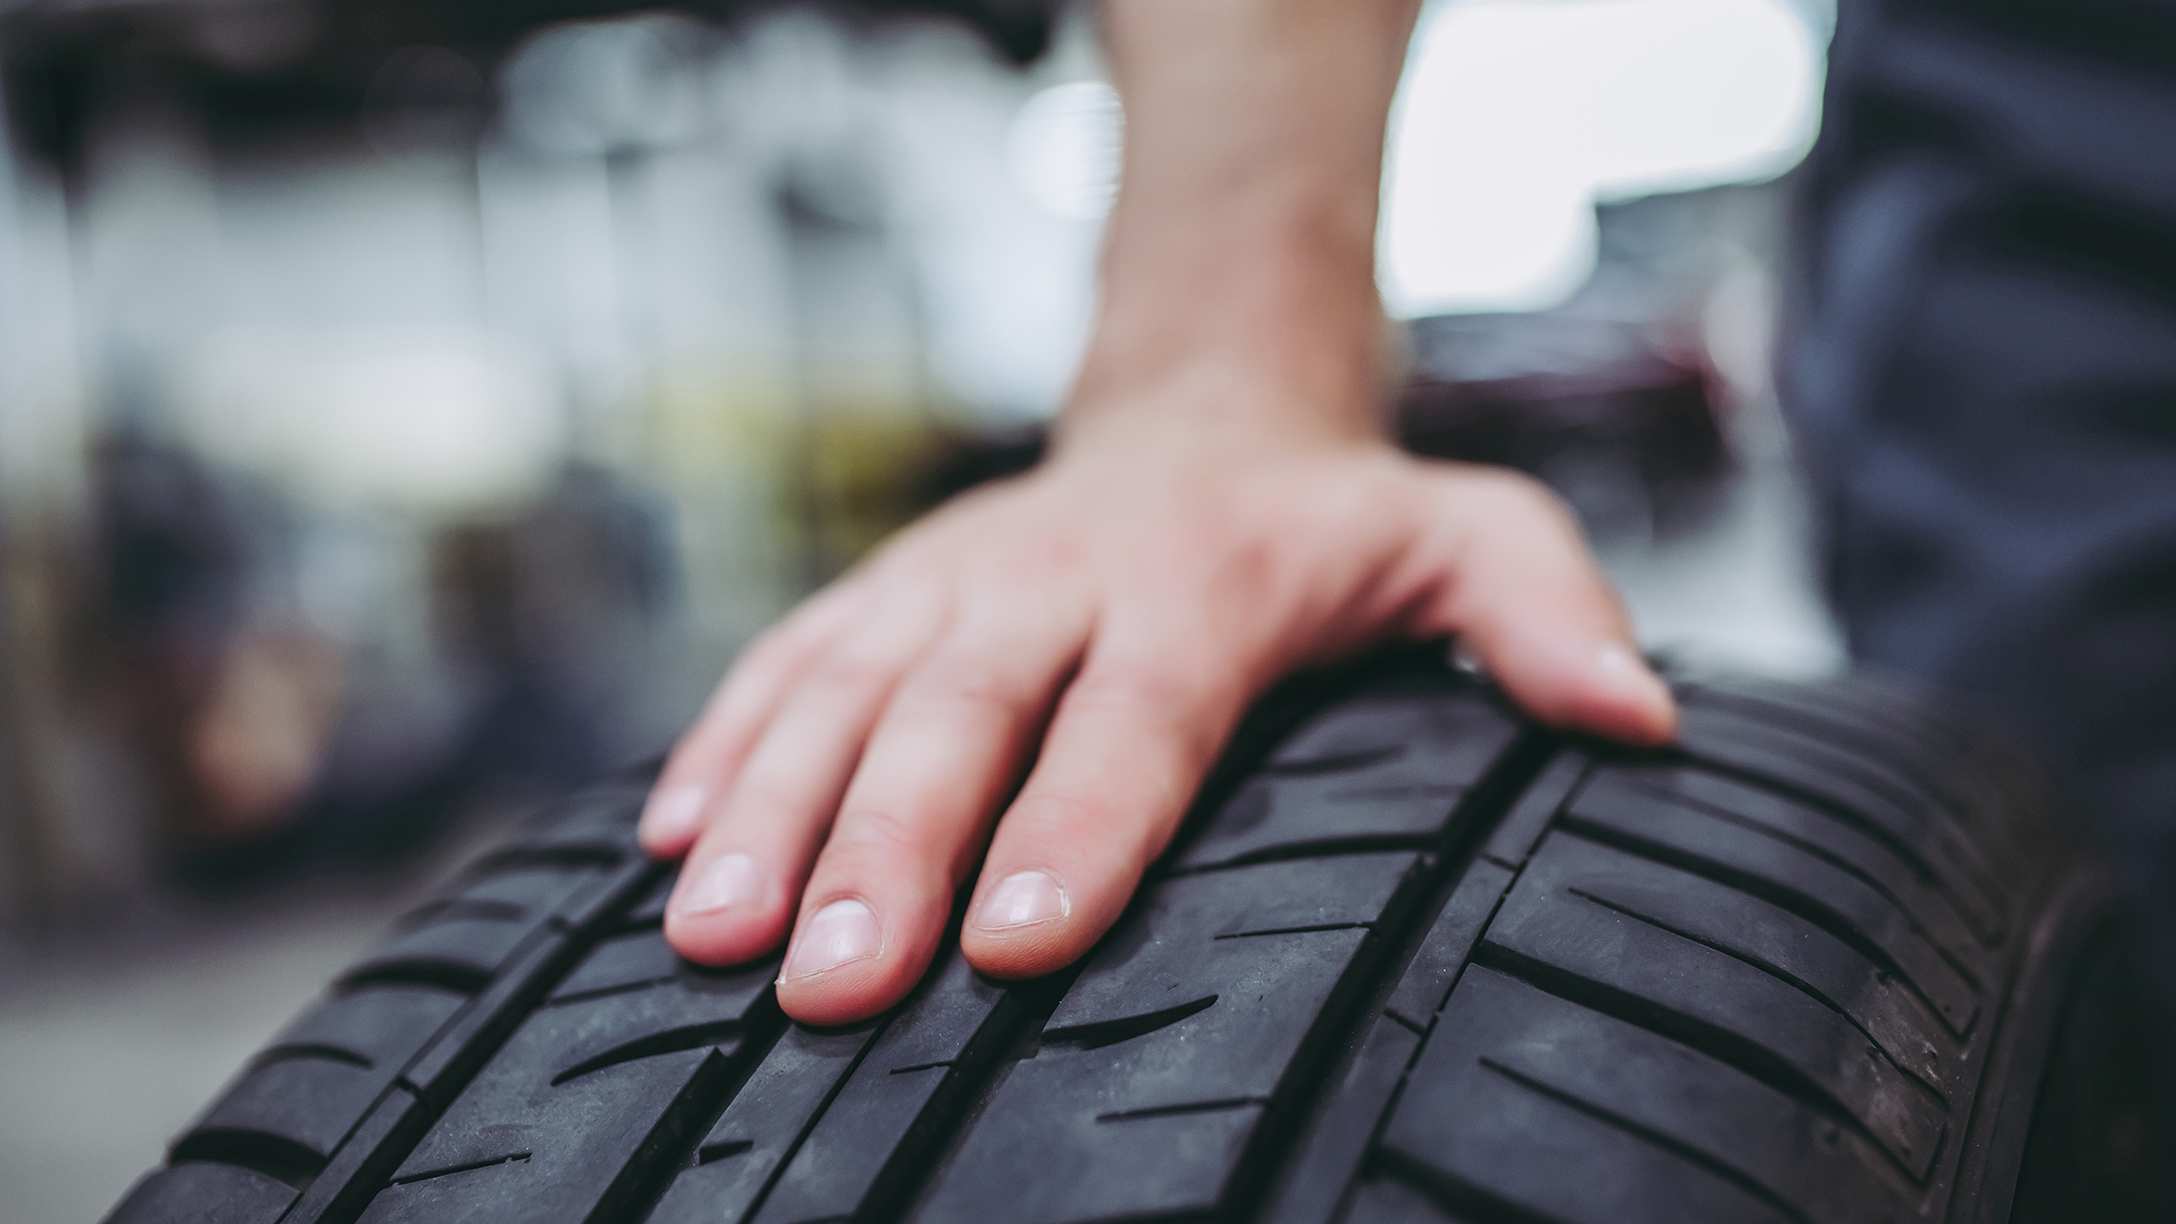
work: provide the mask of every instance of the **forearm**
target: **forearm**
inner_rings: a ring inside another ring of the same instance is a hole
[[[1103,10],[1115,79],[1127,113],[1121,190],[1111,218],[1102,263],[1102,302],[1066,428],[1076,434],[1114,415],[1178,411],[1193,420],[1235,418],[1249,427],[1317,430],[1352,436],[1376,430],[1383,360],[1381,316],[1373,278],[1373,251],[1384,129],[1418,0],[1105,0]],[[1175,409],[1169,395],[1139,396],[1143,386],[1167,390],[1175,379],[1197,388]]]

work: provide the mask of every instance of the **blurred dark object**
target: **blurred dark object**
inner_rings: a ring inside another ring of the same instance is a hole
[[[641,641],[671,610],[677,594],[661,508],[599,469],[574,464],[524,506],[435,528],[426,539],[430,615],[417,626],[349,626],[327,625],[296,604],[297,557],[336,546],[343,523],[326,521],[150,434],[125,429],[99,443],[92,470],[93,532],[69,644],[73,688],[93,718],[112,727],[141,771],[159,859],[187,879],[221,887],[311,858],[349,864],[398,859],[425,845],[492,788],[560,787],[610,769],[633,749],[609,738]],[[397,605],[398,589],[374,597]]]
[[[1730,459],[1721,419],[1725,398],[1692,333],[1679,340],[1653,325],[1554,313],[1449,316],[1417,320],[1410,329],[1415,371],[1397,405],[1396,430],[1406,449],[1430,457],[1509,466],[1544,479],[1597,524],[1621,523],[1624,511],[1644,506],[1643,518],[1662,531],[1696,511]]]
[[[1030,62],[1047,50],[1053,31],[1057,0],[833,0],[795,5],[789,0],[714,0],[682,5],[633,4],[612,0],[553,0],[477,5],[390,3],[379,0],[119,0],[0,0],[0,82],[8,91],[5,108],[23,150],[69,173],[84,152],[87,132],[104,104],[154,91],[166,94],[218,131],[270,133],[352,117],[381,118],[387,109],[479,129],[496,106],[490,82],[504,57],[522,38],[549,24],[660,11],[723,24],[787,7],[816,7],[860,25],[908,15],[962,22],[1014,65]]]
[[[1731,463],[1723,417],[1727,396],[1691,329],[1544,312],[1435,317],[1409,325],[1416,370],[1396,402],[1394,432],[1406,449],[1428,457],[1507,465],[1548,481],[1592,523],[1611,529],[1639,521],[1663,531],[1696,513]],[[1043,429],[1027,428],[954,439],[918,482],[926,505],[982,483],[1024,471],[1040,459],[1048,440]]]

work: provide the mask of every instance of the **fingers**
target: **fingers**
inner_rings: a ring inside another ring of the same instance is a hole
[[[1002,819],[985,861],[961,936],[963,951],[980,970],[1001,977],[1025,977],[1052,971],[1078,958],[1115,922],[1147,869],[1167,843],[1250,695],[1243,669],[1202,656],[1206,642],[1188,643],[1186,650],[1131,651],[1122,642],[1098,642],[1081,674],[1064,696],[1032,776]]]
[[[892,583],[879,599],[871,599],[820,655],[807,660],[746,753],[685,862],[665,915],[665,936],[680,954],[704,964],[730,964],[753,958],[776,947],[868,734],[896,684],[941,628],[946,607],[934,589]]]
[[[943,938],[958,889],[983,843],[985,834],[1042,730],[1054,693],[1074,666],[1088,631],[1087,602],[1076,600],[1070,608],[1055,601],[1028,608],[1014,606],[955,626],[897,690],[865,752],[805,893],[777,990],[782,1008],[802,1021],[833,1025],[877,1013],[903,997],[925,971]]]
[[[695,840],[715,804],[725,795],[735,772],[798,675],[858,613],[863,591],[859,585],[840,584],[820,592],[776,627],[764,634],[741,655],[689,730],[676,745],[649,796],[638,825],[639,842],[651,855],[670,858],[683,854]]]
[[[1552,494],[1524,478],[1492,473],[1458,481],[1437,518],[1452,538],[1440,542],[1453,575],[1431,630],[1456,635],[1521,707],[1544,722],[1638,744],[1666,743],[1675,733],[1676,715],[1670,692],[1640,656],[1622,606],[1587,547],[1575,519]]]

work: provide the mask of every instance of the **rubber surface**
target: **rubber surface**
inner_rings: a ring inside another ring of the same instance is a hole
[[[638,785],[588,793],[541,815],[415,915],[252,1062],[109,1217],[118,1224],[445,1224],[472,1221],[1106,1220],[1155,1218],[1847,1221],[2005,1217],[2060,995],[2101,903],[2011,762],[1909,698],[1873,685],[1685,678],[1682,746],[1640,755],[1564,740],[1523,724],[1477,683],[1405,655],[1293,686],[1256,711],[1182,836],[1118,928],[1074,973],[1011,988],[978,979],[953,952],[893,1015],[824,1032],[785,1023],[769,992],[776,963],[712,972],[679,962],[658,931],[669,878],[633,848]]]

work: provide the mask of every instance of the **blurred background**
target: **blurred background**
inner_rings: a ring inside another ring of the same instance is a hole
[[[1084,338],[1123,122],[1100,65],[1092,6],[1017,0],[648,8],[573,0],[449,7],[390,0],[0,0],[0,1175],[11,1219],[95,1218],[248,1054],[474,841],[536,794],[656,755],[749,634],[876,539],[951,492],[1033,461]],[[1818,130],[1829,0],[1456,0],[1427,7],[1393,127],[1379,276],[1414,356],[1399,429],[1418,451],[1512,463],[1549,479],[1579,507],[1652,641],[1779,670],[1819,669],[1841,653],[1813,591],[1804,513],[1768,380],[1795,168]]]

